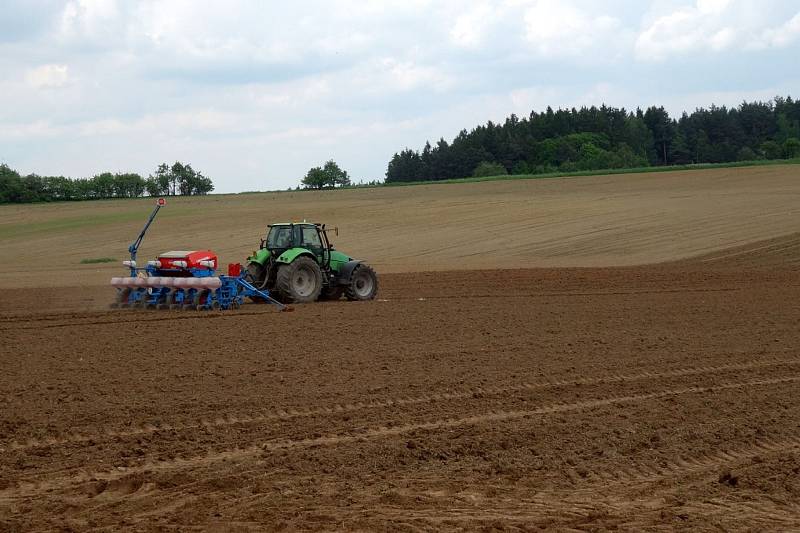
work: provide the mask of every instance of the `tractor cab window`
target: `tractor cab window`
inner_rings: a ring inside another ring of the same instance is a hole
[[[274,226],[270,228],[267,240],[267,249],[275,249],[290,248],[292,245],[292,226]]]
[[[299,245],[311,249],[322,249],[322,244],[320,240],[317,228],[314,226],[302,226],[301,243]]]

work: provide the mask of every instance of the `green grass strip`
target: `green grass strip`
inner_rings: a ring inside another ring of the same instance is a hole
[[[538,174],[507,175],[440,180],[430,180],[410,182],[394,182],[381,185],[389,187],[440,184],[452,184],[494,181],[542,179],[598,176],[624,174],[647,173],[655,173],[730,168],[787,165],[800,165],[800,158],[783,160],[764,160],[720,163],[712,163],[681,165],[646,167],[591,170],[567,172],[557,172]],[[360,188],[358,185],[352,188]]]
[[[117,258],[103,257],[101,258],[88,258],[80,260],[80,264],[90,264],[109,263],[116,262]]]

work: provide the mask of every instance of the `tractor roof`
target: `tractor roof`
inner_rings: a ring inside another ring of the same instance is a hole
[[[303,222],[291,222],[273,223],[268,225],[268,227],[279,226],[299,225],[320,226],[320,224],[306,221],[301,221]]]

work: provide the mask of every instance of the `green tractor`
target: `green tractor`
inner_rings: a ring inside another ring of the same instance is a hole
[[[325,225],[304,222],[271,224],[266,239],[261,240],[260,249],[247,258],[247,279],[259,289],[266,289],[284,303],[307,303],[318,299],[337,300],[343,295],[349,300],[370,300],[375,298],[378,290],[378,281],[374,270],[367,264],[335,250],[329,241]]]

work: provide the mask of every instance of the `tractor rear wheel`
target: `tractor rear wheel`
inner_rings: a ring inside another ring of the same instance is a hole
[[[280,265],[277,273],[276,288],[281,299],[287,303],[306,303],[315,301],[319,297],[322,287],[322,273],[318,264],[309,257],[301,256],[289,264]]]
[[[357,266],[352,273],[350,283],[345,290],[345,294],[348,300],[355,301],[373,300],[377,294],[378,288],[378,281],[377,276],[373,269],[368,265],[362,263]]]

